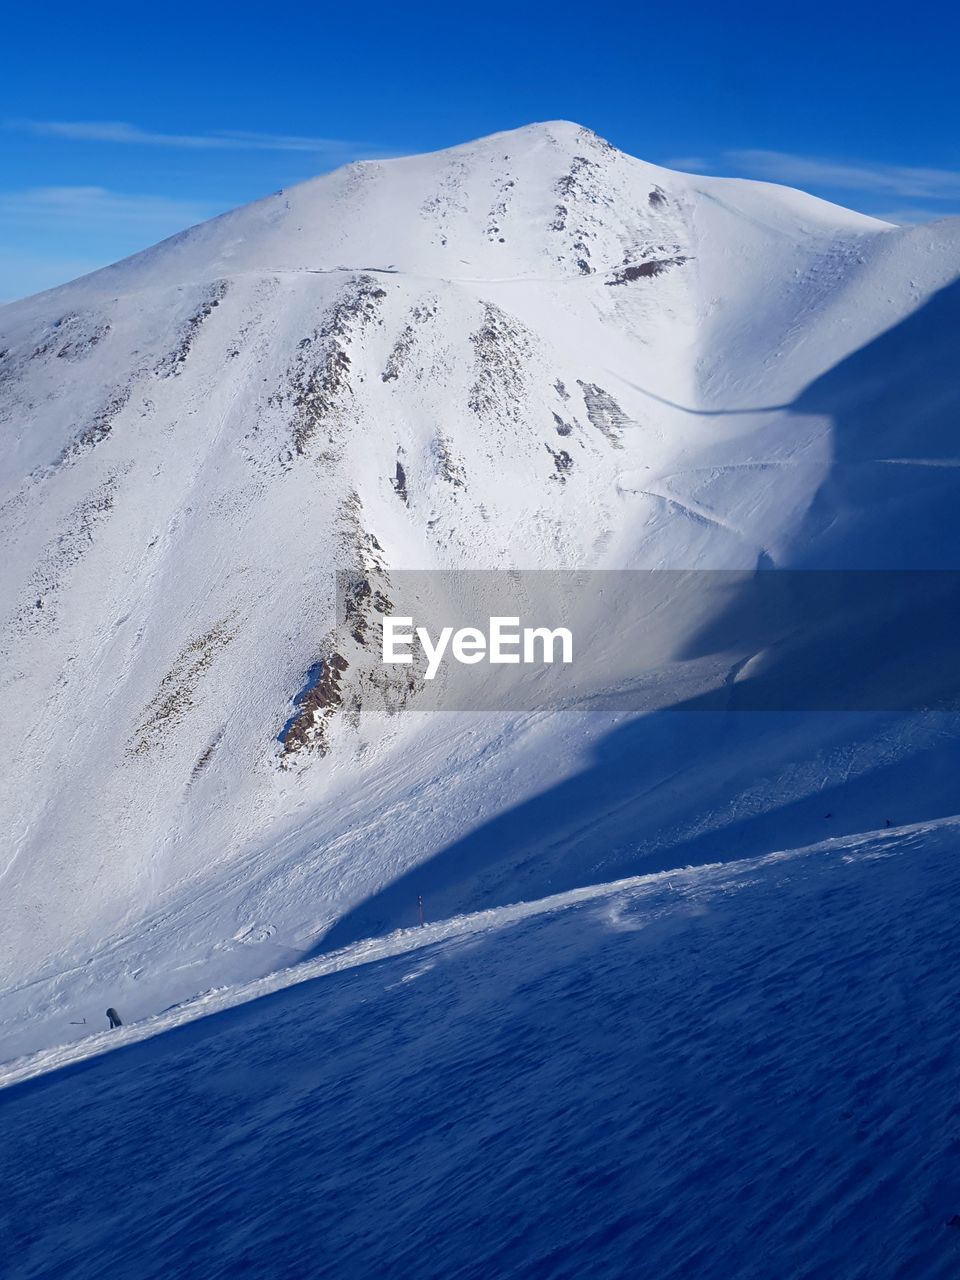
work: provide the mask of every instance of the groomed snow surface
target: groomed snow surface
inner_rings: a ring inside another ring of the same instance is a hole
[[[960,1267],[960,1230],[946,1224],[960,1208],[960,1112],[956,1015],[960,990],[960,871],[956,823],[884,831],[755,860],[641,878],[400,933],[306,967],[242,992],[248,1003],[212,1012],[239,996],[229,992],[73,1048],[74,1066],[43,1053],[20,1071],[40,1073],[0,1094],[4,1148],[1,1195],[8,1274],[23,1277],[305,1276],[810,1278],[953,1277]]]

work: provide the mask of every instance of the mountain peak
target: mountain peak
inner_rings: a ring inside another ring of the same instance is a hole
[[[0,818],[19,844],[0,899],[0,967],[31,1007],[57,1008],[57,992],[27,987],[60,954],[87,983],[109,982],[114,951],[86,961],[140,902],[146,920],[202,869],[225,886],[208,901],[184,897],[179,937],[198,940],[189,963],[143,925],[167,1002],[216,983],[216,965],[247,964],[248,921],[308,940],[432,849],[455,848],[456,822],[494,793],[507,809],[540,774],[537,739],[523,734],[512,759],[486,730],[379,712],[417,701],[424,689],[363,665],[376,651],[369,601],[390,599],[402,569],[747,568],[779,557],[808,511],[836,538],[857,522],[907,545],[910,528],[947,527],[954,505],[950,468],[888,464],[945,457],[953,402],[942,395],[956,326],[936,308],[903,331],[903,316],[956,274],[957,248],[931,250],[936,228],[901,234],[782,188],[671,173],[622,154],[576,123],[550,120],[433,154],[347,167],[234,211],[68,287],[5,307],[0,324],[0,534],[10,606],[0,637],[12,676],[3,693],[13,752],[0,799]],[[709,769],[679,810],[671,773],[650,780],[623,830],[675,831],[726,810]],[[536,855],[510,847],[485,879],[518,900],[556,874],[577,884],[576,842],[563,835]],[[361,586],[349,625],[331,607],[333,570],[347,569]],[[504,763],[503,788],[485,773],[466,806],[457,773],[472,759]],[[900,416],[912,434],[873,443],[883,401],[920,408]],[[450,915],[470,904],[475,886],[454,876],[430,898]],[[899,326],[895,347],[881,344],[855,378],[824,375]],[[599,624],[589,632],[617,665],[634,633]],[[359,797],[342,824],[328,787],[356,782]],[[834,451],[826,423],[835,410],[854,428]],[[662,652],[685,654],[689,637],[676,634]],[[898,485],[897,521],[888,521],[890,484]],[[592,872],[603,852],[597,844],[581,864]],[[355,845],[344,834],[361,816],[363,832]]]
[[[447,280],[606,276],[629,268],[647,253],[667,259],[693,254],[693,210],[706,200],[749,222],[767,223],[790,234],[811,220],[835,230],[878,230],[881,224],[788,189],[734,179],[700,178],[659,167],[624,153],[587,127],[568,120],[550,120],[496,133],[435,152],[353,163],[212,219],[86,279],[82,287],[110,293],[150,287],[167,288],[246,273],[329,272],[370,268]]]

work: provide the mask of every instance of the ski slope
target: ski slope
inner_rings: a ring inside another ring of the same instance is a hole
[[[874,832],[756,859],[640,877],[401,932],[237,990],[214,993],[148,1021],[4,1069],[0,1216],[10,1277],[320,1275],[731,1277],[945,1277],[957,1274],[960,1232],[946,1223],[960,1208],[960,1184],[955,1151],[960,881],[957,821]]]

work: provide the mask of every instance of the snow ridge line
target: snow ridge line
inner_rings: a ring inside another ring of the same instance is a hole
[[[530,918],[600,901],[628,891],[666,889],[682,896],[692,885],[718,877],[731,881],[762,869],[820,853],[841,853],[871,843],[896,845],[906,838],[960,826],[960,815],[937,820],[831,838],[815,844],[732,862],[713,862],[667,870],[574,889],[529,902],[523,902],[457,916],[431,924],[399,930],[380,938],[370,938],[237,986],[214,988],[138,1023],[125,1024],[121,1030],[97,1032],[83,1040],[38,1051],[0,1065],[1,1090],[154,1037],[207,1016],[235,1008],[293,986],[476,933],[508,928]]]

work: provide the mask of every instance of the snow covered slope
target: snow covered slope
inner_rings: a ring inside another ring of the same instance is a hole
[[[947,1278],[958,1273],[960,1231],[946,1223],[958,1212],[956,1004],[960,994],[960,865],[956,822],[877,833],[750,861],[629,881],[401,934],[293,971],[284,990],[267,981],[243,994],[253,1002],[230,1009],[230,992],[25,1064],[26,1082],[0,1091],[0,1229],[10,1278],[221,1276],[696,1277],[708,1280]]]
[[[411,160],[360,163],[224,216],[83,280],[0,310],[0,548],[3,554],[2,729],[10,750],[0,783],[0,1011],[7,1028],[5,1057],[77,1036],[73,1016],[112,1002],[142,1017],[217,984],[255,978],[329,945],[408,922],[422,891],[435,918],[681,861],[740,856],[821,838],[825,812],[847,832],[955,812],[953,720],[788,717],[732,727],[718,718],[621,722],[616,710],[418,715],[416,687],[356,679],[357,618],[347,635],[334,619],[332,570],[347,569],[372,593],[400,569],[956,565],[956,348],[960,227],[953,222],[899,230],[781,187],[671,173],[624,155],[579,126],[552,122]],[[843,781],[843,806],[823,795]]]

